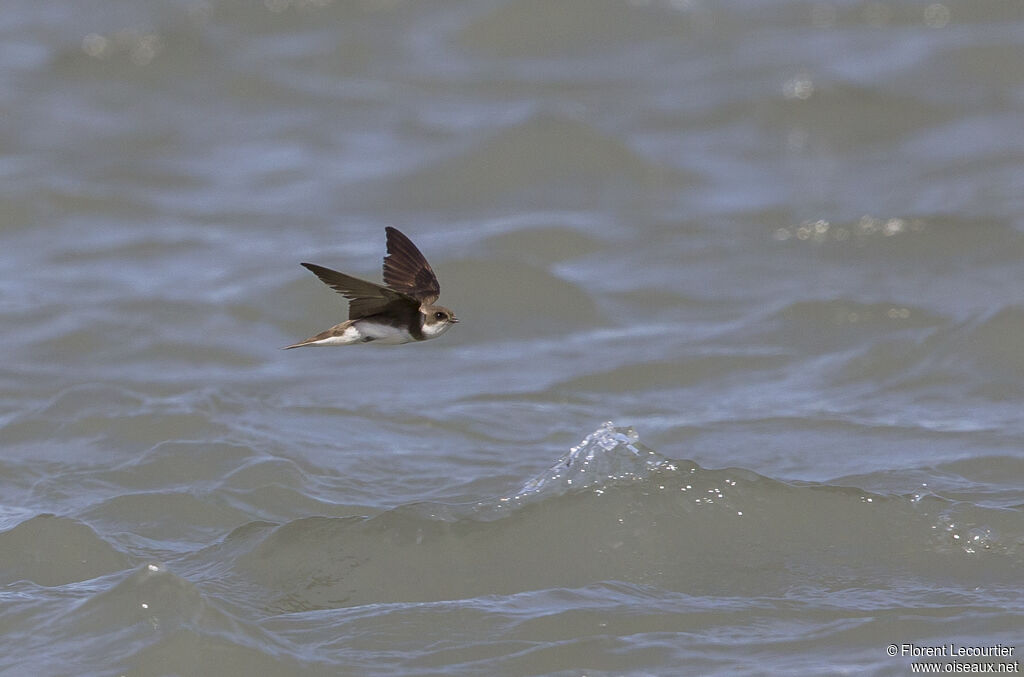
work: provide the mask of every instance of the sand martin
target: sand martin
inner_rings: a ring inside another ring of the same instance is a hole
[[[316,275],[320,280],[349,299],[349,319],[305,340],[285,347],[287,349],[308,346],[326,346],[373,342],[388,345],[400,344],[431,339],[441,335],[458,321],[451,310],[433,303],[439,298],[439,283],[428,262],[414,244],[396,228],[386,227],[387,253],[383,265],[384,286],[363,280],[311,263],[300,264]]]

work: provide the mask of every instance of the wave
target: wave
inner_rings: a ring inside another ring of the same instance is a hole
[[[885,496],[847,486],[782,482],[742,469],[705,469],[692,462],[669,459],[641,445],[632,430],[605,424],[547,470],[508,495],[470,504],[414,503],[367,517],[310,517],[265,527],[255,546],[236,557],[234,572],[276,595],[269,608],[279,611],[299,611],[391,602],[422,602],[579,585],[615,580],[699,594],[779,594],[810,576],[850,579],[850,584],[864,576],[931,576],[983,565],[990,580],[1008,583],[1024,572],[1019,545],[1024,535],[1017,510],[996,510],[920,492]]]
[[[816,599],[848,609],[949,604],[925,599],[931,590],[948,590],[953,581],[968,581],[982,601],[1016,595],[1024,568],[1022,506],[990,507],[966,491],[871,493],[853,486],[858,477],[827,483],[781,481],[740,468],[708,469],[690,461],[669,458],[643,445],[634,429],[605,423],[543,471],[507,493],[467,503],[416,502],[371,514],[343,517],[309,516],[284,522],[250,521],[213,543],[159,562],[126,553],[125,546],[73,518],[38,515],[0,533],[0,563],[11,604],[3,618],[49,628],[35,640],[28,636],[0,662],[0,667],[45,666],[55,672],[70,671],[83,647],[74,641],[40,658],[54,634],[84,638],[105,666],[173,665],[188,673],[220,664],[271,666],[273,674],[319,673],[325,659],[382,661],[381,651],[335,640],[339,626],[366,633],[393,616],[409,620],[420,615],[478,614],[492,622],[541,624],[576,613],[632,618],[638,605],[655,612],[654,627],[674,628],[692,614],[746,614],[789,598]],[[1014,470],[1020,462],[1006,457],[991,472],[961,463],[941,468],[988,486],[989,474]],[[326,622],[333,629],[314,653],[299,645]],[[466,651],[477,651],[478,640],[467,635]]]

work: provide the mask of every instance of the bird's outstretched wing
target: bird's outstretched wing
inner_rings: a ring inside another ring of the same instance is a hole
[[[440,292],[439,283],[430,265],[422,254],[409,238],[395,228],[388,226],[386,230],[388,255],[384,258],[383,271],[383,280],[390,289],[413,298],[425,305],[431,305],[438,299]]]
[[[417,309],[419,302],[403,292],[370,282],[314,264],[305,262],[300,264],[311,271],[323,282],[350,300],[349,309],[349,319],[358,319],[379,313],[396,303],[406,306],[410,305]]]

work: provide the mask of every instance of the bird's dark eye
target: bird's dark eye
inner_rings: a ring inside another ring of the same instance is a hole
[[[441,312],[440,311],[435,313],[435,318],[439,320],[442,320],[446,318],[446,314],[443,312]]]

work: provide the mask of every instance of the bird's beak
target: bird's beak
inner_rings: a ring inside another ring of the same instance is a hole
[[[457,323],[460,321],[455,317],[454,316],[450,318],[450,322],[453,323]]]

